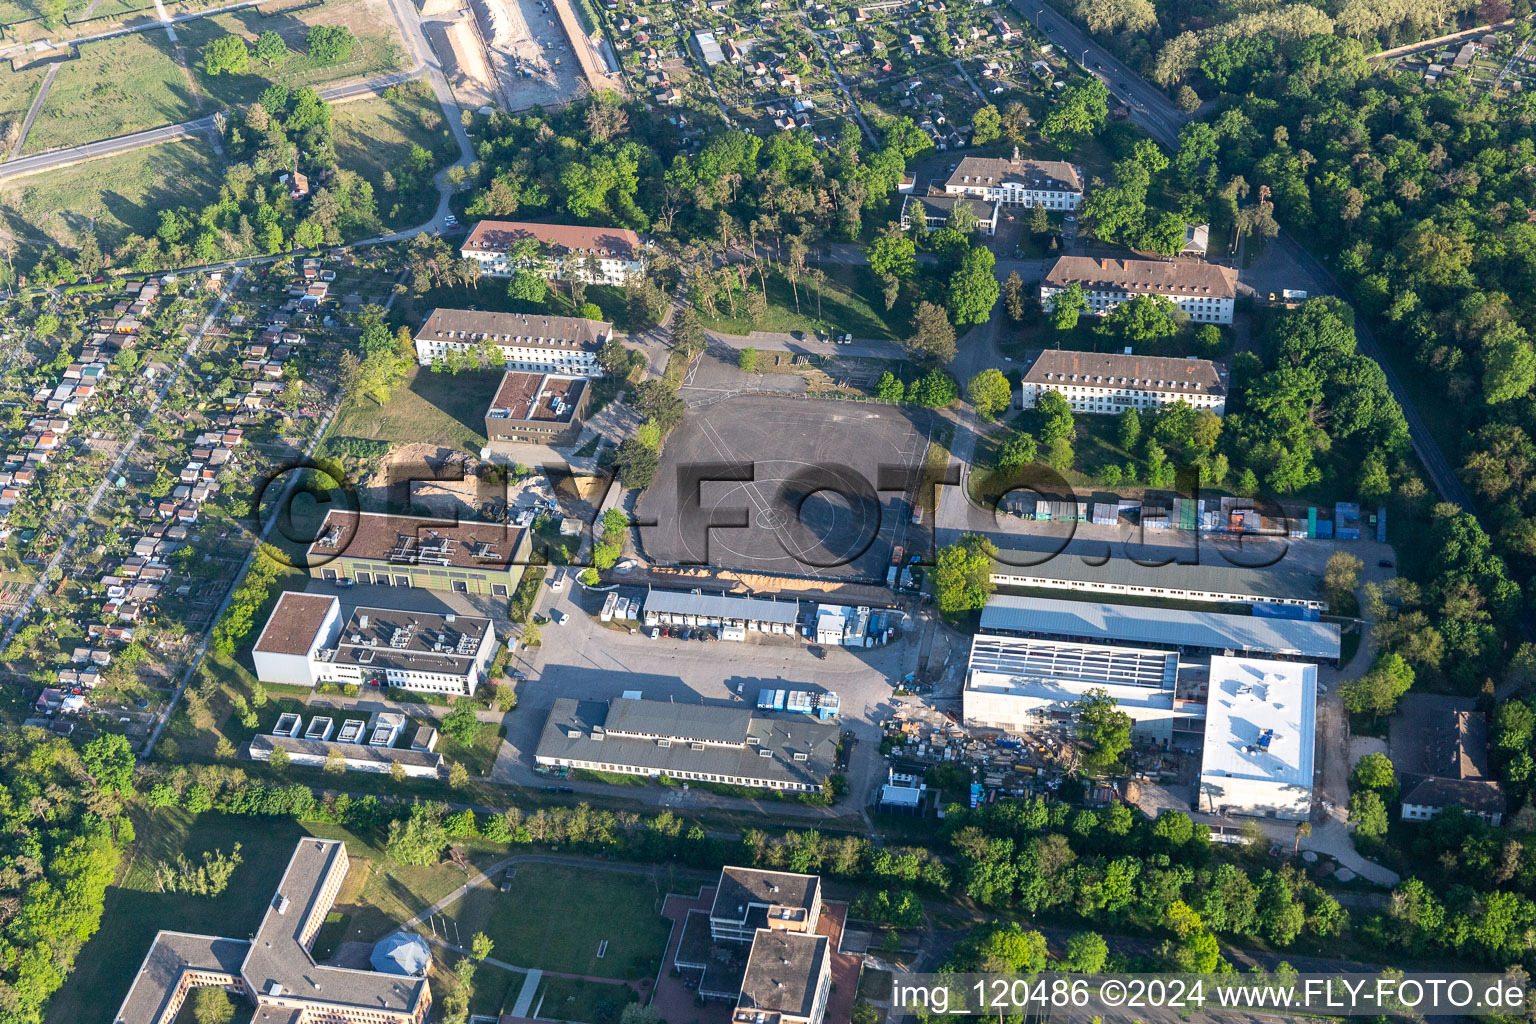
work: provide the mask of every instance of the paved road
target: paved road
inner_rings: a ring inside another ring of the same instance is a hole
[[[143,147],[212,132],[214,128],[213,115],[198,119],[71,147],[13,159],[0,166],[0,181],[55,170],[90,160],[113,156]],[[317,90],[322,98],[333,104],[373,95],[392,85],[397,85],[418,76],[419,68],[408,71],[370,79],[328,86]]]

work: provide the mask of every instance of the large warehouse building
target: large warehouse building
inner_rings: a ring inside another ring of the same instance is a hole
[[[1199,790],[1199,809],[1211,813],[1305,820],[1310,816],[1314,773],[1315,720],[1317,688],[1315,664],[1218,656],[1211,658],[1210,691]]]
[[[657,589],[648,590],[643,607],[644,623],[649,626],[671,625],[721,627],[736,627],[757,632],[793,635],[799,611],[798,602],[791,600],[783,601],[724,594],[709,594]]]
[[[1340,630],[1336,624],[1161,608],[1003,595],[992,596],[982,613],[980,625],[983,633],[1177,648],[1183,650],[1295,657],[1336,663],[1340,656]]]
[[[1185,728],[1197,728],[1204,707],[1177,699],[1178,654],[1164,650],[1083,644],[1025,638],[979,635],[974,637],[963,696],[963,721],[968,726],[999,729],[1008,732],[1027,732],[1053,722],[1064,722],[1072,716],[1072,706],[1091,690],[1105,690],[1131,718],[1137,740],[1150,744],[1172,744],[1175,719],[1187,719]]]
[[[821,722],[804,715],[757,716],[744,708],[619,698],[607,702],[557,698],[538,742],[535,759],[538,764],[684,780],[695,780],[790,791],[815,791],[834,770],[839,731],[836,723]]]
[[[1225,564],[1191,564],[1143,565],[1128,558],[1111,556],[1099,564],[1070,554],[1051,557],[1037,551],[1001,551],[993,566],[992,581],[999,586],[1064,590],[1185,601],[1237,604],[1262,604],[1326,610],[1316,576],[1277,567],[1244,567]]]

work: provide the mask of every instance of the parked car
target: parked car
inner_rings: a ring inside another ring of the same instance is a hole
[[[568,614],[558,609],[552,609],[549,614],[556,625],[563,625],[567,622],[569,618]]]

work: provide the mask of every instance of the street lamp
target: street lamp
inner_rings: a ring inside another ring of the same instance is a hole
[[[1037,30],[1039,30],[1039,20],[1040,16],[1043,12],[1043,8],[1037,10],[1034,17]]]

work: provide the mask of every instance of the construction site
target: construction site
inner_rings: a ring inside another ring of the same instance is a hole
[[[537,106],[554,107],[578,100],[593,90],[621,88],[601,54],[600,43],[587,36],[566,0],[426,0],[421,13],[423,28],[461,105],[482,112],[492,108],[515,111]]]

